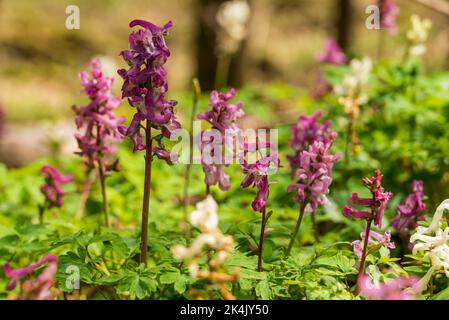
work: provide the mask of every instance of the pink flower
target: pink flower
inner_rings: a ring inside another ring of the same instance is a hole
[[[332,170],[335,163],[340,158],[340,154],[330,154],[329,152],[332,142],[330,141],[326,144],[320,141],[315,141],[308,149],[301,152],[298,163],[298,167],[296,173],[297,182],[289,185],[288,190],[290,192],[296,189],[296,200],[299,202],[303,202],[307,203],[306,212],[314,212],[320,204],[322,205],[327,204],[328,201],[326,195],[329,191],[329,187],[332,182]]]
[[[397,230],[398,233],[404,236],[408,234],[411,228],[415,228],[418,226],[417,221],[425,220],[425,216],[420,216],[420,213],[424,211],[426,207],[425,203],[423,202],[424,194],[423,190],[424,186],[422,181],[413,180],[412,184],[412,188],[413,192],[397,207],[397,215],[393,218],[392,223],[393,227]]]
[[[13,290],[20,282],[22,278],[29,275],[34,271],[39,268],[43,265],[48,263],[48,265],[43,271],[37,278],[37,281],[31,280],[33,281],[24,284],[24,288],[33,289],[34,292],[37,287],[39,289],[35,298],[40,300],[51,299],[55,299],[54,293],[51,293],[50,290],[53,285],[54,280],[54,276],[57,270],[58,258],[53,255],[48,255],[42,259],[38,262],[22,268],[16,269],[12,269],[9,262],[5,263],[4,270],[6,277],[11,280],[7,286],[7,290]]]
[[[347,58],[346,56],[339,46],[336,40],[334,39],[328,39],[326,42],[325,46],[325,50],[318,58],[319,62],[326,64],[339,65],[345,64],[347,62]]]
[[[116,118],[114,111],[122,101],[111,93],[113,78],[105,77],[101,69],[101,62],[97,59],[92,61],[90,65],[92,73],[92,77],[86,72],[81,72],[79,78],[84,88],[83,92],[87,94],[90,99],[90,103],[83,107],[73,107],[77,116],[75,120],[79,132],[75,134],[80,151],[75,153],[85,158],[85,164],[87,171],[94,169],[97,161],[101,161],[105,175],[109,170],[117,167],[110,165],[115,162],[110,158],[116,153],[117,147],[117,143],[122,140],[122,135],[118,132],[124,121],[124,117]]]
[[[368,275],[364,274],[359,278],[358,284],[360,295],[368,299],[373,300],[415,300],[417,292],[416,292],[411,288],[420,280],[415,277],[410,277],[406,278],[402,277],[394,279],[382,284],[375,284],[371,278]]]
[[[381,27],[388,30],[391,34],[396,34],[397,32],[396,17],[397,16],[399,12],[399,8],[395,2],[394,0],[382,0],[381,2],[380,15],[380,19]]]
[[[236,122],[238,118],[242,117],[245,111],[242,110],[243,102],[232,103],[228,102],[236,96],[236,90],[232,88],[226,93],[220,93],[215,90],[211,92],[209,105],[211,109],[205,112],[197,114],[197,118],[204,120],[212,126],[211,130],[217,130],[219,134],[209,137],[210,130],[203,130],[200,135],[200,146],[202,153],[201,162],[205,176],[205,181],[206,185],[210,186],[218,184],[220,189],[224,191],[229,189],[230,185],[229,177],[224,171],[225,166],[228,166],[229,159],[226,159],[224,154],[219,156],[215,155],[211,155],[203,153],[206,148],[215,150],[218,149],[223,150],[224,148],[231,147],[226,145],[226,135],[238,133],[240,129]],[[215,141],[218,137],[221,141]]]
[[[61,186],[70,182],[74,179],[72,175],[62,175],[58,170],[54,168],[49,165],[45,165],[40,169],[41,173],[45,175],[46,181],[45,185],[41,186],[41,192],[45,195],[46,200],[50,207],[61,207],[63,203],[63,198],[65,194]]]
[[[170,51],[165,41],[165,37],[172,26],[171,20],[161,28],[149,22],[142,20],[134,20],[130,22],[130,27],[138,26],[142,27],[138,31],[132,32],[129,37],[129,43],[130,49],[122,51],[120,54],[130,68],[126,69],[122,69],[118,70],[118,74],[123,78],[124,82],[122,88],[122,98],[128,98],[130,105],[136,108],[136,112],[128,128],[122,126],[119,128],[121,133],[130,137],[134,145],[134,151],[140,151],[145,149],[145,145],[142,142],[141,130],[143,121],[148,120],[152,128],[159,130],[162,136],[169,138],[172,132],[181,127],[174,114],[174,107],[178,102],[166,99],[166,94],[168,90],[167,73],[164,67],[167,60],[170,55]],[[158,151],[165,148],[159,139]],[[157,156],[161,155],[156,153]]]
[[[300,156],[302,151],[307,150],[312,146],[315,141],[322,142],[326,145],[332,144],[336,138],[337,134],[330,129],[331,121],[327,120],[323,123],[319,123],[318,120],[321,116],[321,112],[317,111],[312,116],[302,115],[299,117],[295,126],[291,128],[291,139],[289,144],[295,151],[295,155],[291,156],[286,156],[292,169],[292,174],[294,174],[300,163]]]
[[[361,180],[370,191],[373,197],[369,198],[360,198],[356,192],[352,194],[349,200],[352,204],[363,206],[369,208],[370,211],[355,209],[347,205],[343,209],[343,213],[346,217],[356,219],[374,220],[374,224],[381,229],[383,215],[387,205],[392,195],[392,192],[385,192],[381,184],[382,176],[380,170],[376,170],[374,176],[370,178],[365,178]]]
[[[254,163],[250,164],[245,160],[241,159],[241,164],[243,171],[246,175],[244,179],[241,183],[242,188],[246,188],[251,186],[257,188],[258,190],[256,197],[252,203],[253,210],[263,213],[266,209],[269,192],[269,187],[268,176],[270,172],[270,166],[272,165],[279,166],[279,160],[276,154],[274,154],[265,156],[258,160]]]
[[[388,249],[392,249],[396,247],[395,246],[394,242],[390,242],[391,237],[391,233],[386,231],[384,235],[383,235],[371,230],[369,236],[368,242],[368,246],[371,245],[375,245],[382,246]],[[362,232],[360,236],[361,236],[361,240],[357,240],[352,242],[354,254],[361,259],[362,255],[362,244],[365,240],[365,232]]]

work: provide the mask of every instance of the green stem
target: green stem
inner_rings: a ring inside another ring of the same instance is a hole
[[[76,213],[76,217],[77,219],[81,219],[83,217],[86,203],[88,199],[91,187],[91,182],[89,177],[89,173],[87,173],[86,176],[85,180],[83,184],[83,188],[81,194],[79,203],[78,208]]]
[[[316,220],[316,216],[315,211],[312,211],[311,214],[312,221],[313,225],[315,238],[318,243],[320,240],[320,236],[319,227]]]
[[[103,165],[101,159],[98,159],[98,166],[100,181],[101,190],[103,203],[103,208],[105,223],[105,225],[108,229],[109,225],[109,212],[107,200],[106,186],[105,181],[105,177],[103,169]]]
[[[304,215],[305,205],[302,201],[299,208],[299,214],[294,231],[291,237],[290,242],[288,246],[288,248],[286,252],[286,256],[289,256],[291,252],[292,248],[298,233],[302,220]]]
[[[188,193],[190,182],[190,178],[191,166],[193,162],[193,136],[192,138],[193,130],[193,125],[197,109],[199,99],[201,95],[201,91],[198,79],[194,78],[193,81],[193,98],[192,111],[190,121],[191,126],[190,127],[189,137],[190,141],[190,155],[189,162],[187,165],[185,173],[184,197],[184,225],[187,229],[188,223],[188,215],[187,210],[189,202],[189,193]]]
[[[146,138],[145,136],[146,142],[145,169],[144,188],[143,202],[142,211],[141,232],[140,255],[140,263],[144,263],[145,266],[147,266],[148,238],[148,230],[149,210],[150,198],[151,176],[152,154],[152,148],[151,125],[147,119],[146,124]]]

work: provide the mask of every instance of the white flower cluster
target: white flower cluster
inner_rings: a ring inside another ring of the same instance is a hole
[[[345,112],[350,113],[357,112],[358,110],[357,106],[365,102],[367,98],[364,93],[366,84],[368,83],[369,78],[372,68],[372,61],[369,57],[365,57],[361,60],[355,59],[351,60],[350,65],[350,71],[344,78],[342,84],[335,87],[335,93],[343,97],[339,101],[345,108]]]
[[[432,26],[432,22],[427,19],[422,19],[417,15],[412,15],[411,17],[412,29],[407,32],[407,38],[410,42],[409,49],[409,54],[412,55],[419,56],[425,53],[426,49],[425,42],[428,40],[429,32]]]
[[[221,53],[233,54],[238,51],[240,44],[247,34],[247,26],[251,13],[250,8],[246,0],[233,0],[222,3],[218,11],[217,10],[216,21],[220,28],[217,39],[218,39],[218,48]]]
[[[173,246],[171,250],[175,258],[186,261],[188,263],[190,274],[194,277],[203,278],[208,276],[210,271],[203,271],[199,269],[198,261],[207,255],[210,250],[215,250],[215,254],[214,258],[208,261],[209,267],[214,269],[222,264],[227,257],[233,252],[233,238],[222,233],[218,227],[218,216],[217,214],[218,206],[212,196],[208,195],[206,199],[196,204],[197,210],[191,213],[190,220],[193,226],[198,226],[202,233],[196,238],[193,241],[189,247],[178,245]]]
[[[421,226],[417,227],[417,232],[411,236],[410,241],[411,243],[415,243],[413,249],[413,254],[415,255],[420,252],[424,253],[424,258],[429,260],[432,265],[426,274],[419,282],[417,286],[420,290],[424,290],[434,271],[443,270],[448,278],[449,276],[449,226],[443,227],[443,214],[444,210],[449,210],[449,199],[445,199],[438,207],[434,215],[430,226],[426,228]]]

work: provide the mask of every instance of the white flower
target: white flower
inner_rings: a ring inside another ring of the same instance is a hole
[[[372,67],[372,61],[369,57],[365,57],[361,60],[355,59],[351,60],[350,65],[350,72],[344,77],[342,85],[336,86],[335,88],[335,92],[340,95],[345,96],[352,96],[355,98],[356,96],[363,97],[363,90],[369,79]]]
[[[432,26],[432,22],[427,19],[422,19],[417,15],[412,15],[411,17],[412,29],[407,32],[407,38],[410,43],[409,50],[409,54],[418,56],[424,54],[426,50],[425,42],[428,40],[429,32]]]
[[[420,290],[424,290],[434,271],[443,270],[448,278],[449,276],[449,227],[446,227],[443,231],[443,213],[445,209],[449,210],[449,199],[445,199],[438,207],[428,228],[421,226],[417,228],[417,232],[410,237],[410,242],[415,243],[413,249],[413,254],[423,253],[423,258],[429,260],[431,264],[431,268],[427,272],[425,276],[417,283],[416,288]]]
[[[196,206],[197,210],[192,212],[190,217],[190,221],[193,225],[198,226],[207,230],[212,230],[217,228],[218,222],[218,214],[217,216],[218,205],[217,204],[211,195],[208,195],[204,201],[198,202]]]
[[[201,276],[207,276],[208,271],[201,271],[198,265],[199,260],[206,255],[208,251],[210,255],[211,250],[215,250],[215,257],[208,262],[209,266],[220,266],[233,250],[233,240],[232,236],[227,236],[222,233],[218,227],[218,206],[212,196],[208,195],[205,200],[199,202],[196,206],[197,210],[191,213],[190,221],[194,225],[200,227],[202,233],[195,238],[188,247],[180,245],[176,245],[171,248],[172,253],[176,259],[187,261],[190,274],[194,277]]]

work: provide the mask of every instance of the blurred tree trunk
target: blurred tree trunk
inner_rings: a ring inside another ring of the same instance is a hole
[[[351,39],[351,20],[352,12],[351,14],[352,6],[352,0],[338,0],[338,7],[336,11],[336,21],[337,37],[337,41],[341,48],[345,51],[350,45]]]
[[[196,16],[197,26],[196,49],[197,75],[202,89],[207,90],[213,89],[217,62],[217,58],[215,53],[216,33],[216,23],[215,18],[217,10],[222,0],[197,0]]]
[[[216,45],[217,25],[215,17],[220,4],[225,0],[197,0],[196,15],[197,19],[196,54],[196,63],[197,67],[196,72],[198,78],[202,89],[209,90],[214,89],[215,76],[217,67],[217,58],[215,49]],[[243,74],[242,70],[243,62],[243,53],[245,46],[245,42],[243,42],[240,51],[232,57],[230,67],[228,78],[228,85],[234,86],[238,87],[242,85]]]

